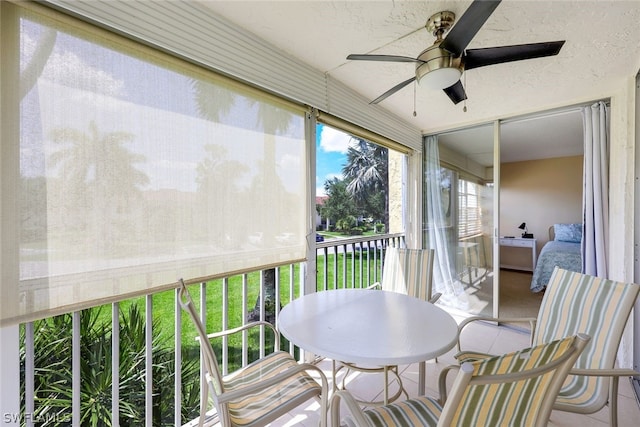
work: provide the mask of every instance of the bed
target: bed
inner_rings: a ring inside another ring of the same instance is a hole
[[[582,269],[581,246],[582,232],[582,224],[554,224],[549,230],[550,239],[543,247],[539,255],[532,279],[531,286],[531,292],[539,292],[545,289],[553,270],[557,266],[572,271],[580,272]]]

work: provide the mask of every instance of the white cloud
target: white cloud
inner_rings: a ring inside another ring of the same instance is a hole
[[[287,153],[281,157],[278,166],[278,173],[283,183],[288,191],[297,193],[300,192],[304,185],[304,183],[300,178],[303,173],[302,170],[301,156],[297,153]]]
[[[325,126],[323,126],[320,143],[320,149],[326,152],[339,152],[345,154],[349,146],[349,143],[351,139],[351,136],[335,129]]]
[[[97,93],[112,96],[118,96],[122,95],[124,88],[124,82],[120,79],[115,78],[108,73],[100,69],[90,65],[75,53],[69,50],[61,52],[55,49],[48,58],[45,66],[40,77],[57,83],[72,87],[88,90],[93,93]],[[28,34],[23,34],[24,51],[22,61],[25,64],[34,60],[33,56],[36,52],[38,43],[42,43],[44,41],[34,39]]]

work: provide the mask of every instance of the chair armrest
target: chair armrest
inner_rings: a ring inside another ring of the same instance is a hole
[[[438,301],[442,294],[443,293],[435,293],[437,294],[433,294],[431,298],[429,300],[430,303],[434,304]]]
[[[460,365],[450,365],[445,367],[440,373],[438,379],[439,397],[439,401],[440,405],[444,407],[445,403],[447,399],[447,391],[446,382],[448,374],[453,370],[459,371]]]
[[[609,377],[619,377],[640,376],[640,372],[635,371],[631,369],[619,368],[614,368],[612,369],[571,369],[568,375],[586,376]]]
[[[461,352],[461,343],[460,339],[463,329],[468,325],[474,322],[478,321],[482,321],[502,323],[529,323],[530,327],[531,327],[530,344],[533,345],[533,337],[535,333],[536,324],[537,318],[499,318],[488,316],[473,316],[463,320],[458,327],[458,333],[457,350]]]
[[[381,289],[381,283],[379,282],[377,282],[370,285],[366,288],[364,289]]]
[[[340,426],[340,408],[341,400],[345,403],[356,425],[360,427],[366,427],[371,425],[365,417],[360,406],[354,397],[346,390],[338,390],[334,392],[330,403],[331,421],[331,426]]]
[[[218,338],[230,335],[250,329],[256,327],[264,326],[269,328],[273,332],[275,339],[274,345],[276,349],[280,349],[280,335],[274,325],[268,322],[264,321],[256,321],[235,328],[224,330],[218,332],[207,334],[208,339]],[[196,339],[200,339],[197,336]]]
[[[283,372],[259,382],[252,383],[248,386],[229,391],[226,391],[218,395],[218,399],[220,403],[227,403],[232,401],[236,401],[240,398],[254,394],[259,391],[270,387],[280,383],[287,378],[296,375],[301,372],[312,370],[318,372],[321,381],[322,393],[325,397],[328,392],[328,383],[326,377],[321,369],[314,365],[305,363],[303,363],[294,365]]]

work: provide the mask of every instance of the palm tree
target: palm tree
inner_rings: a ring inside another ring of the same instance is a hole
[[[257,107],[257,126],[263,128],[264,136],[263,174],[261,182],[255,184],[267,189],[281,184],[276,174],[275,143],[275,135],[285,132],[289,128],[293,115],[287,110],[262,102],[249,100],[250,104]],[[230,112],[237,99],[235,93],[216,85],[198,80],[193,83],[199,115],[209,120],[217,121]],[[264,293],[267,307],[275,306],[269,302],[275,301],[275,269],[270,269],[263,272]],[[275,236],[269,233],[269,216],[261,215],[259,227],[263,234],[264,244],[269,245],[275,244]],[[208,163],[201,163],[198,168],[199,176],[204,176],[205,170],[211,168],[213,159],[210,154]],[[254,309],[250,315],[250,319],[260,315],[260,297],[258,297]],[[266,191],[258,192],[267,198]],[[266,317],[270,318],[269,312]]]
[[[343,220],[351,216],[355,217],[359,212],[354,204],[352,195],[347,192],[347,181],[334,177],[325,181],[324,185],[325,191],[328,197],[326,201],[319,207],[319,212],[321,216],[330,219],[332,223],[338,226],[338,223],[344,223]]]
[[[389,229],[388,198],[388,149],[353,136],[347,152],[347,161],[342,171],[345,178],[348,182],[347,189],[362,210],[378,218],[383,217],[386,231]]]
[[[103,255],[116,247],[122,237],[124,242],[131,240],[129,236],[135,232],[135,226],[128,218],[132,209],[144,210],[139,202],[141,199],[140,188],[149,182],[148,176],[136,168],[134,164],[144,161],[145,157],[128,149],[125,145],[134,139],[134,135],[126,132],[118,132],[101,133],[95,122],[90,121],[87,132],[70,128],[54,129],[51,134],[52,140],[63,147],[50,154],[48,161],[53,168],[58,167],[64,196],[62,207],[66,209],[66,223],[63,227],[68,231],[80,232],[82,240],[87,236],[82,231],[88,231],[93,235],[99,235],[103,238],[96,242],[98,253]]]
[[[230,206],[241,197],[240,190],[236,184],[241,176],[248,171],[248,167],[239,161],[227,159],[228,149],[222,145],[208,144],[204,146],[206,156],[198,163],[196,179],[198,190],[201,194],[200,198],[203,205],[202,211],[207,217],[220,206]],[[224,245],[237,243],[237,239],[233,238],[239,230],[246,229],[247,224],[236,223],[231,225],[218,223],[217,221],[206,220],[202,222],[207,226],[206,238],[208,243],[215,242]]]
[[[211,121],[219,122],[222,116],[227,115],[231,110],[236,101],[236,94],[233,92],[221,86],[202,80],[192,80],[192,85],[194,92],[198,113],[204,118]]]
[[[276,173],[275,142],[275,135],[287,131],[294,116],[289,111],[264,102],[257,102],[258,106],[257,121],[258,126],[262,126],[264,134],[264,156],[263,161],[264,169],[263,188],[273,188],[277,185],[281,185]],[[265,312],[265,318],[272,323],[275,321],[275,303],[276,299],[275,276],[275,269],[263,270],[263,278],[262,276]],[[268,233],[269,225],[268,217],[264,215],[260,217],[263,222],[261,228],[264,232],[265,243],[268,245],[274,244],[274,237],[272,233]],[[260,296],[258,296],[253,310],[249,315],[249,320],[255,320],[259,318],[260,308]],[[266,192],[262,191],[263,197],[267,197]]]

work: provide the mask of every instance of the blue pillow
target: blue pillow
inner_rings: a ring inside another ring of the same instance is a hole
[[[582,224],[554,224],[554,230],[555,236],[554,240],[558,241],[580,243],[582,238]]]

